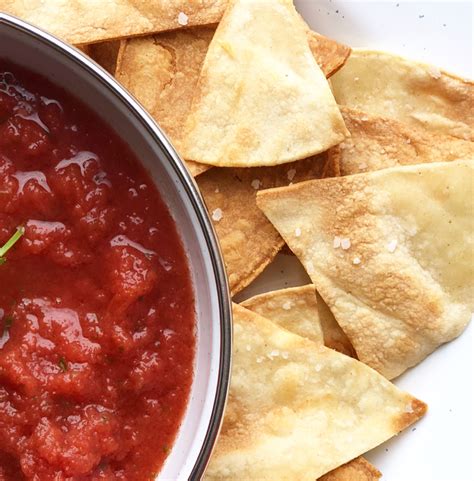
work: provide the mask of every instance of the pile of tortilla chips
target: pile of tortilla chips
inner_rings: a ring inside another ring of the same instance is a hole
[[[314,284],[261,294],[234,306],[234,347],[232,382],[223,427],[206,474],[206,479],[365,481],[378,480],[382,474],[361,455],[398,433],[426,413],[426,405],[389,381],[420,362],[439,346],[461,334],[470,319],[474,301],[474,84],[436,68],[383,52],[350,48],[311,31],[296,11],[291,0],[151,0],[147,2],[116,0],[70,2],[47,0],[30,5],[20,0],[5,0],[3,9],[42,27],[76,45],[107,69],[140,100],[163,128],[197,180],[219,237],[233,296],[250,284],[286,245],[301,261]],[[409,435],[398,442],[410,443]]]

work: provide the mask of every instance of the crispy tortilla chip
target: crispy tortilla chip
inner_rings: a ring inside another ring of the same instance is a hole
[[[340,113],[324,75],[311,54],[306,37],[305,27],[290,0],[275,0],[271,2],[255,2],[251,0],[232,0],[212,40],[207,53],[186,123],[183,145],[183,156],[194,161],[217,166],[244,167],[281,164],[305,158],[323,151],[343,140],[347,132]]]
[[[473,306],[474,269],[473,160],[400,167],[351,176],[307,182],[288,187],[259,193],[257,203],[302,262],[317,288],[355,348],[359,359],[389,378],[393,378],[420,361],[440,345],[458,336],[469,322]]]
[[[115,75],[121,50],[125,47],[125,40],[118,40],[116,41],[111,41],[88,45],[88,55],[112,75]]]
[[[358,457],[352,461],[328,473],[319,479],[319,481],[378,481],[382,475],[379,470],[362,457]]]
[[[197,182],[214,223],[220,242],[229,280],[230,288],[233,295],[240,291],[253,281],[274,258],[284,243],[281,237],[256,204],[256,192],[261,189],[285,185],[294,182],[321,177],[326,161],[326,156],[322,155],[290,164],[269,168],[231,169],[225,168],[213,169],[197,177]]]
[[[344,67],[332,77],[333,92],[338,103],[374,116],[389,117],[415,127],[422,127],[435,133],[450,135],[466,140],[474,140],[474,83],[442,71],[435,67],[406,59],[387,53],[361,49],[354,49]]]
[[[158,36],[135,39],[126,42],[116,77],[138,99],[157,121],[169,137],[178,152],[182,154],[182,134],[184,123],[190,107],[192,98],[209,44],[215,31],[215,27],[202,27],[173,32],[165,33]],[[190,171],[195,176],[209,169],[209,166],[192,162],[187,162]]]
[[[329,155],[340,165],[342,175],[347,175],[377,170],[394,166],[465,159],[474,159],[474,142],[467,141],[443,134],[435,134],[427,130],[407,125],[391,119],[371,116],[365,113],[342,107],[343,118],[352,136],[337,146],[330,149]]]
[[[302,337],[309,339],[319,345],[323,345],[324,341],[323,334],[318,315],[318,310],[315,287],[314,285],[308,285],[304,286],[268,292],[255,296],[241,303],[242,306],[268,319],[282,327]]]
[[[205,476],[206,480],[273,480],[278,479],[313,481],[324,474],[388,439],[421,417],[426,412],[426,405],[398,388],[364,364],[288,331],[238,305],[234,305],[234,340],[233,371],[229,399],[222,430]]]
[[[151,37],[126,40],[116,77],[131,93],[135,95],[153,116],[171,139],[178,152],[182,152],[182,139],[184,123],[188,114],[204,60],[210,43],[215,32],[216,26],[200,27],[164,33]],[[325,73],[332,72],[336,65],[340,66],[345,62],[347,48],[334,41],[308,30],[307,34],[314,55]],[[187,163],[193,175],[198,175],[211,167],[191,161]]]
[[[329,345],[326,341],[326,330],[323,337],[322,327],[319,316],[320,303],[324,304],[323,318],[327,323],[329,310],[320,297],[316,301],[316,291],[314,285],[302,286],[269,292],[258,295],[244,301],[241,305],[247,309],[302,337],[309,339],[318,345]],[[319,478],[325,481],[363,481],[378,480],[382,474],[364,458],[359,457]],[[329,324],[329,329],[334,329],[333,325],[337,326],[338,330],[345,336],[332,315],[333,323]],[[332,340],[335,335],[331,335]]]
[[[2,5],[2,11],[12,14],[42,28],[67,41],[74,44],[85,44],[153,33],[198,25],[205,25],[219,22],[229,0],[201,0],[197,1],[183,0],[148,0],[144,1],[126,0],[77,0],[73,1],[63,0],[32,0],[27,2],[23,0],[3,0]]]

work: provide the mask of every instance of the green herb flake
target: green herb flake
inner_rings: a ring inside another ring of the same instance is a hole
[[[68,365],[66,359],[62,356],[61,356],[58,362],[58,365],[62,372],[64,373],[68,371]]]
[[[24,234],[26,229],[22,226],[18,226],[16,231],[5,244],[1,247],[0,248],[0,265],[3,265],[6,261],[7,260],[5,256],[8,251],[15,245]]]

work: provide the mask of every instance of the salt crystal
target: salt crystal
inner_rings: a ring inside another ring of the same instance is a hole
[[[359,77],[355,77],[354,80],[355,81],[357,81],[355,82],[359,81]]]
[[[296,174],[296,169],[290,169],[287,173],[288,180],[291,181],[293,180]]]
[[[282,352],[281,354],[282,358],[286,360],[287,358],[288,360],[289,354],[286,352]]]
[[[188,23],[189,18],[188,17],[184,12],[180,12],[178,15],[178,23],[183,26],[186,26]]]
[[[223,215],[222,209],[218,208],[217,208],[213,211],[212,215],[212,219],[217,222],[218,222],[222,219]]]
[[[290,310],[292,306],[292,305],[291,301],[287,301],[283,303],[282,308],[285,310]]]
[[[254,179],[253,181],[252,179],[251,186],[256,190],[258,190],[260,188],[261,182],[259,179]]]
[[[251,346],[249,345],[247,345],[246,348],[247,351],[251,351]]]
[[[215,193],[219,193],[220,191],[218,187],[217,188],[216,186]]]
[[[358,265],[361,263],[361,259],[359,257],[355,257],[353,260],[353,264]]]
[[[296,237],[300,237],[302,232],[301,230],[302,229],[298,227],[298,228],[295,229],[295,235]]]
[[[398,242],[396,239],[392,239],[387,245],[387,250],[391,253],[395,252],[396,248],[397,248]]]
[[[333,247],[336,249],[340,247],[341,245],[341,238],[339,236],[335,236],[333,240]]]
[[[349,249],[351,246],[351,244],[350,239],[346,238],[342,238],[344,239],[341,239],[340,244],[342,249],[345,250]]]

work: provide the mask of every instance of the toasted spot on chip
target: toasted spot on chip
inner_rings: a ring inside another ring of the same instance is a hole
[[[330,157],[339,162],[342,176],[397,166],[423,163],[474,158],[474,142],[463,140],[449,135],[433,132],[424,128],[405,124],[396,120],[377,116],[369,116],[365,113],[347,108],[341,108],[345,123],[352,136],[330,150]]]

